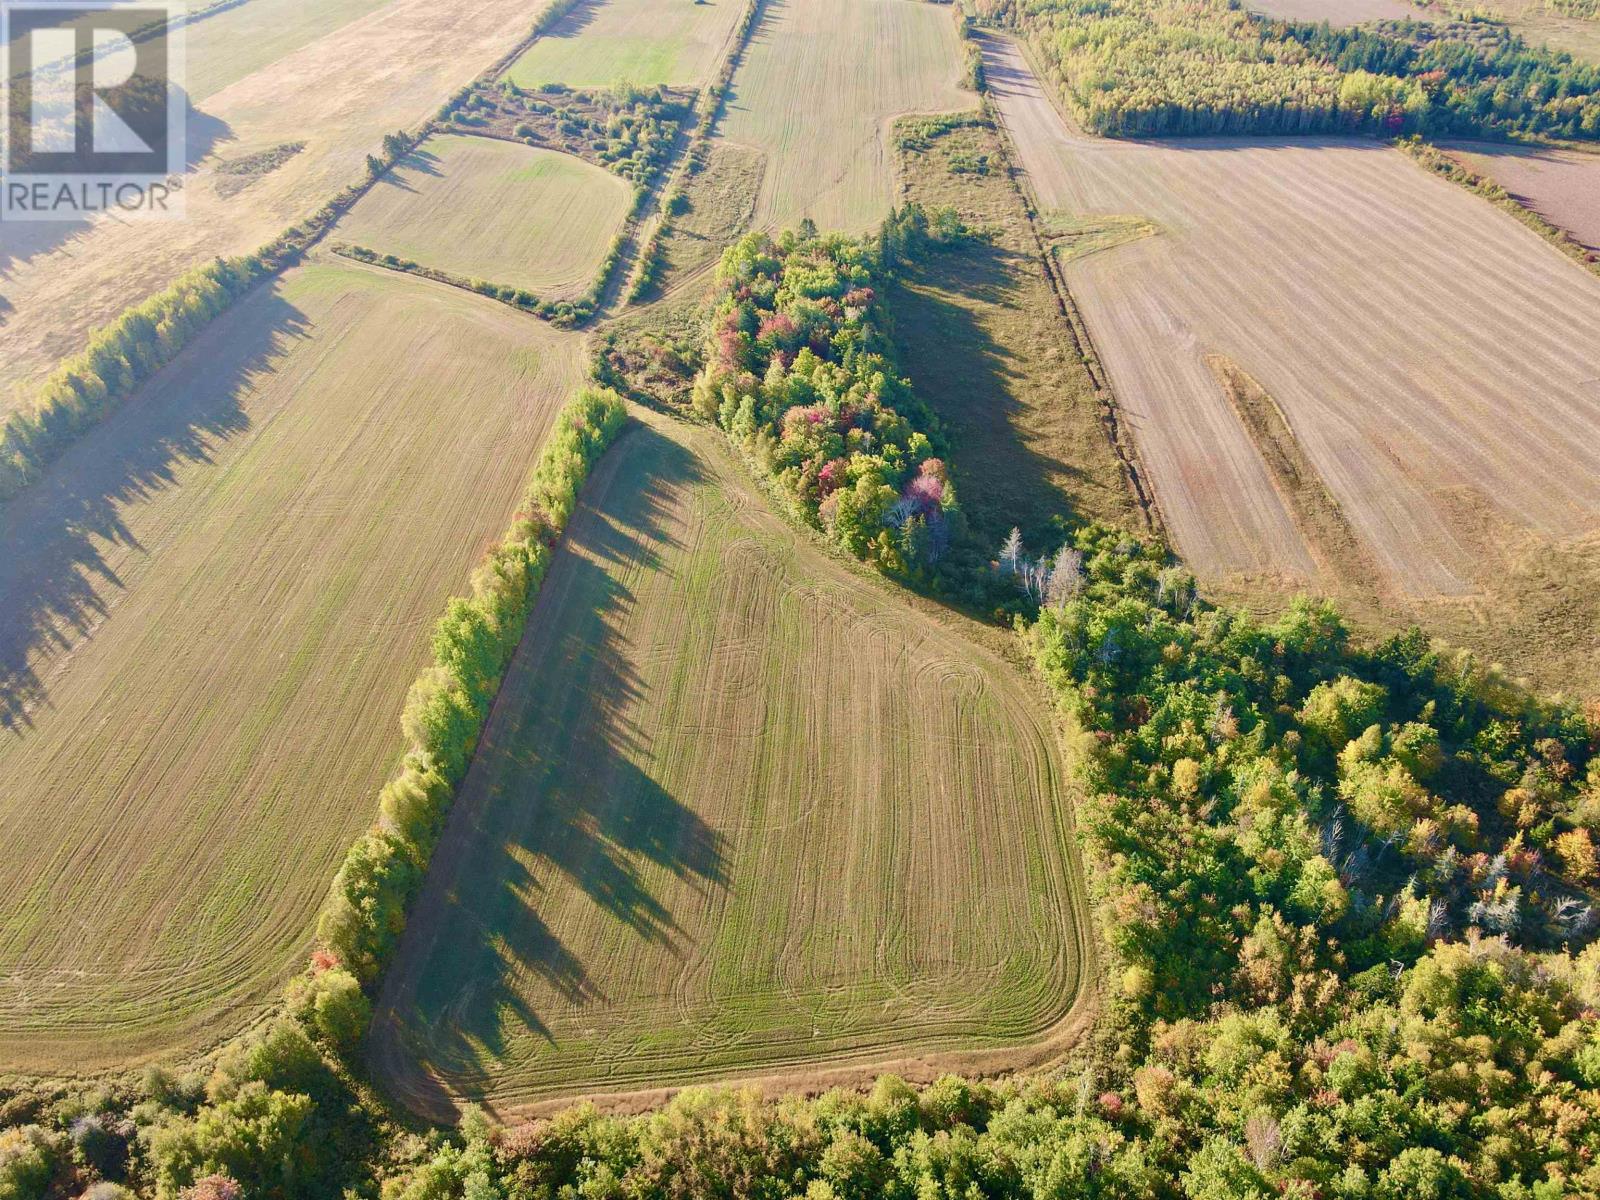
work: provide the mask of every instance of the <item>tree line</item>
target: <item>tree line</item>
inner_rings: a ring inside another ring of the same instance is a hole
[[[0,1091],[0,1200],[86,1194],[102,1200],[141,1194],[207,1200],[338,1196],[348,1182],[369,1176],[382,1152],[382,1133],[351,1067],[371,1017],[370,996],[400,934],[503,675],[519,642],[552,553],[591,468],[627,422],[625,404],[614,391],[588,386],[567,401],[542,449],[520,508],[504,536],[473,572],[469,594],[452,600],[432,633],[432,661],[410,690],[402,720],[407,746],[400,772],[380,792],[377,822],[349,848],[317,924],[317,947],[306,971],[292,979],[272,1020],[226,1049],[210,1067],[180,1076],[153,1067],[130,1096],[104,1089],[54,1098]]]
[[[1600,70],[1548,49],[1532,47],[1502,24],[1480,19],[1439,22],[1386,22],[1347,29],[1253,16],[1228,0],[1044,0],[1020,6],[1009,0],[976,0],[980,14],[1024,27],[1079,120],[1092,131],[1114,137],[1278,133],[1470,134],[1493,137],[1524,134],[1577,138],[1600,138]]]

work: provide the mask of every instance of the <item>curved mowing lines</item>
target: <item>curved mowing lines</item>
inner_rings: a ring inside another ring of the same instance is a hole
[[[766,152],[767,164],[754,224],[774,229],[811,216],[822,228],[865,229],[885,217],[894,200],[891,158],[885,144],[891,118],[909,112],[941,112],[973,108],[976,98],[959,88],[960,54],[949,9],[912,0],[770,0],[763,21],[735,77],[721,131],[727,141],[757,147]]]
[[[474,297],[382,272],[314,263],[245,299],[160,377],[160,387],[116,415],[64,458],[49,482],[0,516],[0,705],[29,693],[0,742],[0,1065],[45,1074],[113,1067],[210,1043],[246,1025],[304,956],[313,917],[346,844],[373,819],[376,792],[399,750],[398,716],[435,618],[514,506],[527,463],[579,370],[579,343]]]
[[[572,155],[493,138],[438,134],[400,162],[337,225],[334,237],[461,276],[530,290],[543,299],[567,299],[589,288],[633,201],[628,182]]]
[[[1063,775],[1048,718],[1009,666],[834,561],[767,511],[715,433],[648,416],[602,462],[555,562],[381,1002],[372,1058],[379,1077],[412,1107],[444,1112],[452,1095],[482,1097],[503,1108],[556,1096],[618,1091],[929,1050],[1025,1044],[1056,1024],[1078,999],[1081,899],[1071,870]]]
[[[1262,523],[1275,501],[1236,420],[1194,368],[1195,353],[1223,353],[1259,381],[1281,408],[1306,453],[1397,589],[1419,596],[1479,590],[1490,560],[1474,542],[1475,508],[1486,504],[1529,529],[1557,539],[1585,534],[1600,521],[1600,391],[1583,382],[1600,376],[1600,281],[1493,207],[1370,142],[1213,140],[1164,144],[1094,141],[1070,133],[1010,43],[991,38],[986,45],[999,104],[1044,201],[1077,212],[1136,213],[1157,222],[1163,236],[1068,265],[1068,275],[1138,437],[1181,551],[1214,578],[1257,556],[1276,557],[1277,522]]]

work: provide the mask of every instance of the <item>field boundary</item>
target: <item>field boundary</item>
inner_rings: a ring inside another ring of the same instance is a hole
[[[986,77],[981,95],[982,111],[1000,134],[1004,173],[1020,196],[1044,274],[1048,280],[1077,357],[1085,364],[1100,403],[1103,427],[1122,468],[1125,481],[1150,533],[1165,537],[1165,524],[1155,492],[1147,483],[1147,474],[1137,447],[1127,433],[1114,388],[1102,364],[1092,338],[1056,260],[1038,225],[1040,207],[1025,169],[1017,162],[1012,136],[999,109],[990,96]],[[993,29],[972,32],[974,38],[1005,36]],[[1027,44],[1019,42],[1025,54]],[[1052,93],[1051,104],[1058,103]]]
[[[948,1073],[988,1079],[1057,1065],[1082,1044],[1097,1019],[1106,993],[1099,924],[1091,908],[1088,871],[1082,857],[1078,812],[1083,795],[1071,745],[1062,737],[1053,699],[1013,638],[987,645],[973,633],[991,629],[892,579],[830,542],[806,523],[732,437],[691,412],[661,409],[630,400],[631,420],[591,474],[585,491],[602,488],[623,457],[615,451],[646,427],[680,425],[705,432],[713,452],[763,500],[762,512],[789,529],[804,546],[896,606],[906,607],[989,656],[1037,702],[1041,732],[1050,739],[1063,771],[1054,815],[1064,857],[1065,892],[1072,911],[1068,921],[1077,955],[1076,990],[1059,1015],[1022,1042],[1001,1046],[884,1051],[883,1047],[816,1059],[776,1059],[758,1067],[713,1071],[706,1076],[649,1087],[585,1089],[581,1085],[533,1100],[493,1107],[496,1117],[505,1120],[547,1116],[582,1102],[617,1115],[637,1114],[658,1107],[688,1089],[715,1084],[749,1085],[766,1095],[816,1095],[833,1088],[860,1087],[889,1072],[916,1084],[927,1084]],[[365,1057],[373,1079],[383,1092],[416,1114],[431,1120],[455,1120],[458,1099],[442,1087],[396,1091],[392,1085],[401,1073],[383,1068],[383,1061],[398,1057],[415,1062],[394,1013],[397,976],[386,972]],[[468,810],[455,808],[451,822],[470,820]],[[536,610],[530,606],[528,629],[534,628]]]
[[[1497,182],[1470,167],[1450,153],[1417,136],[1395,140],[1392,145],[1428,172],[1455,184],[1476,195],[1513,217],[1553,246],[1580,267],[1600,277],[1600,252],[1591,250],[1566,229],[1556,224]]]

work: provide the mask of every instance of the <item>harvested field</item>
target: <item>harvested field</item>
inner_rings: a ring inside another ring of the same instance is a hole
[[[638,86],[677,85],[696,87],[708,81],[728,50],[731,36],[744,9],[743,0],[591,0],[571,12],[528,49],[506,73],[520,87],[536,88],[552,82],[577,87],[609,86],[623,80]]]
[[[6,225],[0,236],[0,417],[23,397],[19,386],[45,375],[60,358],[80,350],[88,334],[136,302],[168,286],[183,271],[217,256],[251,252],[363,176],[365,158],[385,132],[418,123],[526,35],[532,15],[524,0],[467,0],[442,6],[434,0],[392,0],[381,8],[351,19],[211,95],[190,123],[191,158],[211,153],[231,161],[304,139],[306,149],[244,191],[223,198],[209,165],[200,165],[186,185],[187,219],[156,223],[104,221],[86,225]],[[343,21],[352,5],[342,0],[334,5],[302,3],[297,12],[328,12]],[[247,0],[239,14],[277,0]],[[195,38],[208,22],[228,19],[224,13],[195,25]]]
[[[1346,27],[1377,20],[1425,20],[1429,14],[1406,0],[1247,0],[1247,8],[1251,11],[1278,18],[1317,22],[1326,21],[1336,27]]]
[[[1477,142],[1458,142],[1441,146],[1470,169],[1493,180],[1526,205],[1591,249],[1600,251],[1600,153]]]
[[[953,205],[969,225],[991,231],[991,237],[929,255],[893,283],[890,298],[899,363],[952,438],[951,468],[972,527],[996,548],[1011,528],[1019,526],[1029,546],[1045,546],[1056,540],[1053,523],[1056,518],[1103,519],[1138,529],[1142,523],[1103,422],[1097,390],[1049,281],[1021,196],[1006,174],[1004,150],[994,129],[985,122],[921,138],[902,137],[899,172],[905,197],[930,209]],[[908,118],[896,130],[912,134],[918,121]]]
[[[431,138],[384,177],[337,225],[332,237],[460,276],[528,289],[542,298],[567,299],[587,291],[634,201],[631,185],[600,167],[562,153],[492,138],[445,135]]]
[[[1576,58],[1600,65],[1600,21],[1587,20],[1565,15],[1551,7],[1547,0],[1469,0],[1438,0],[1441,6],[1460,12],[1481,14],[1505,21],[1530,44],[1543,45],[1572,54]]]
[[[315,262],[250,295],[110,420],[70,451],[43,482],[0,510],[0,950],[0,1061],[10,1070],[49,1074],[117,1066],[218,1041],[254,1019],[307,950],[311,921],[350,839],[373,819],[376,792],[402,746],[398,717],[434,620],[511,513],[540,441],[582,367],[579,341],[488,301],[394,273]]]
[[[961,56],[949,7],[910,0],[772,0],[734,79],[721,132],[728,141],[760,148],[768,159],[755,220],[758,227],[777,228],[810,216],[820,227],[862,231],[881,220],[894,202],[893,153],[887,141],[891,119],[904,113],[954,110],[971,106],[974,97],[959,88]]]
[[[669,227],[661,243],[665,261],[661,276],[663,291],[717,264],[724,249],[749,228],[760,188],[765,162],[761,152],[722,142],[712,142],[704,168],[686,179],[684,211],[667,219]]]
[[[442,1116],[459,1097],[484,1098],[500,1111],[560,1096],[636,1091],[737,1074],[775,1075],[940,1051],[1040,1045],[1082,999],[1088,936],[1071,845],[1065,771],[1050,715],[1017,670],[929,609],[915,609],[886,585],[840,564],[774,514],[716,432],[645,413],[599,466],[549,574],[380,1001],[372,1054],[378,1079],[413,1109]]]
[[[1282,409],[1295,438],[1380,566],[1387,587],[1407,597],[1462,595],[1477,591],[1490,561],[1473,533],[1478,506],[1553,541],[1582,536],[1600,521],[1600,282],[1505,214],[1384,147],[1363,141],[1125,143],[1079,137],[1069,130],[1010,41],[985,41],[995,94],[1042,205],[1072,214],[1136,214],[1154,221],[1161,234],[1068,263],[1065,270],[1149,468],[1163,513],[1181,551],[1210,580],[1245,572],[1313,582],[1316,558],[1258,450],[1206,364],[1206,355],[1223,355],[1252,377]]]

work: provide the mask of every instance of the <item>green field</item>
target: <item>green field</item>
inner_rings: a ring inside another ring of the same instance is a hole
[[[894,202],[893,154],[888,142],[888,124],[894,116],[911,112],[946,111],[970,107],[975,98],[958,87],[961,58],[950,7],[907,0],[790,0],[770,5],[734,79],[721,134],[729,141],[759,148],[767,154],[767,169],[756,214],[757,226],[777,228],[810,216],[822,227],[862,231],[882,219]]]
[[[1018,672],[956,627],[833,559],[776,515],[715,433],[650,416],[602,461],[551,570],[385,987],[372,1062],[385,1086],[421,1112],[444,1113],[452,1096],[486,1097],[499,1109],[558,1095],[650,1088],[741,1072],[778,1072],[956,1048],[1011,1046],[1041,1037],[1079,1000],[1086,931],[1072,857],[1065,773],[1050,715]]]
[[[601,87],[624,81],[640,86],[673,85],[696,87],[707,82],[724,55],[744,7],[743,0],[597,0],[579,7],[536,41],[512,66],[506,76],[520,87],[537,88],[552,82],[578,87]]]
[[[390,172],[339,222],[333,237],[460,276],[528,289],[543,299],[570,299],[588,290],[633,201],[628,182],[574,156],[512,142],[476,136],[442,135],[431,138]]]
[[[446,287],[372,269],[313,263],[254,294],[218,321],[157,380],[57,464],[47,480],[0,510],[0,932],[0,1063],[21,1072],[83,1071],[192,1050],[233,1034],[261,1012],[309,948],[312,919],[349,841],[374,818],[377,791],[402,746],[398,717],[434,620],[511,513],[542,437],[580,371],[580,344],[525,316]]]

